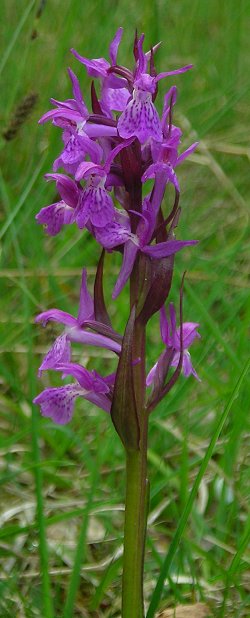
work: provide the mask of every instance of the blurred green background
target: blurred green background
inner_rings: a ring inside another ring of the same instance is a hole
[[[146,33],[146,48],[162,40],[156,61],[157,70],[170,70],[191,62],[195,69],[160,85],[159,104],[166,89],[175,82],[180,91],[173,121],[183,129],[183,149],[198,138],[200,147],[180,169],[182,218],[177,237],[201,239],[198,247],[178,255],[171,300],[176,299],[183,270],[188,269],[184,306],[184,320],[200,322],[201,341],[192,348],[192,360],[202,382],[182,378],[151,418],[149,461],[151,493],[144,593],[148,604],[163,560],[220,417],[250,354],[247,333],[250,311],[248,269],[249,120],[250,4],[248,0],[138,1],[24,0],[2,0],[0,72],[1,81],[0,270],[0,403],[1,448],[0,616],[119,617],[124,487],[124,452],[107,416],[80,400],[70,425],[61,428],[41,417],[31,401],[41,388],[36,371],[58,328],[43,329],[33,326],[34,316],[40,311],[53,306],[76,313],[81,269],[87,265],[92,286],[99,251],[87,233],[70,226],[55,238],[47,238],[34,219],[36,213],[55,198],[54,188],[44,182],[43,174],[51,170],[52,162],[61,150],[60,131],[52,126],[38,127],[37,119],[49,108],[49,97],[64,99],[71,94],[66,68],[71,66],[80,79],[84,96],[89,102],[89,80],[84,69],[69,52],[71,46],[89,58],[107,56],[109,43],[119,25],[125,28],[119,55],[120,64],[132,66],[132,46],[135,27]],[[207,603],[210,616],[249,616],[249,532],[247,447],[249,395],[246,377],[232,406],[207,469],[167,577],[160,607],[173,607],[182,603]],[[129,305],[127,290],[110,306],[110,295],[119,265],[119,255],[106,260],[107,300],[116,327],[122,330]],[[112,355],[86,349],[75,357],[90,368],[113,370]],[[148,367],[152,366],[161,349],[157,318],[148,326]],[[43,377],[43,384],[59,384],[52,375]],[[29,116],[25,112],[33,102],[34,106]]]

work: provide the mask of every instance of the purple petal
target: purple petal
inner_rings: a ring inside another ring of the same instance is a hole
[[[102,161],[103,151],[100,145],[97,143],[86,134],[85,133],[85,129],[88,129],[86,124],[82,130],[77,133],[75,132],[74,134],[76,137],[82,150],[83,157],[89,156],[92,162],[97,165]]]
[[[115,147],[115,148],[111,150],[106,160],[104,168],[107,174],[109,172],[111,164],[115,158],[119,153],[122,150],[126,147],[127,147],[134,141],[134,137],[132,137],[130,138],[124,142],[122,142]]]
[[[200,142],[196,142],[194,143],[180,155],[177,159],[176,165],[178,165],[184,160],[195,150],[199,143]]]
[[[183,360],[182,369],[184,377],[188,377],[192,374],[199,381],[201,381],[192,365],[190,353],[186,350],[183,353]],[[170,365],[176,367],[178,364],[180,356],[180,352],[176,352]]]
[[[195,330],[199,327],[199,323],[189,323],[187,322],[183,324],[183,348],[186,349],[190,347],[196,338],[200,338],[200,334]],[[176,331],[174,339],[174,346],[178,351],[180,348],[180,329],[179,327]]]
[[[141,75],[141,74],[146,72],[147,64],[147,59],[146,55],[143,51],[143,44],[145,36],[146,35],[142,34],[139,39],[137,43],[138,59],[138,66],[136,72],[136,78]]]
[[[83,178],[87,178],[92,175],[104,176],[105,174],[102,167],[99,165],[97,165],[91,161],[83,161],[79,166],[75,175],[75,177],[77,181],[81,180]]]
[[[158,176],[160,179],[163,186],[169,181],[173,183],[178,193],[180,190],[178,180],[176,175],[171,165],[160,161],[151,164],[148,168],[144,173],[142,177],[142,182],[146,182],[149,179]]]
[[[99,186],[97,187],[90,186],[83,191],[81,202],[77,209],[76,218],[76,223],[81,230],[86,224],[88,220],[96,227],[104,227],[110,223],[114,217],[114,207],[112,199],[105,189]]]
[[[102,228],[94,228],[94,234],[97,241],[106,249],[111,249],[117,246],[125,243],[129,238],[131,234],[130,229],[125,228],[115,221],[111,221],[109,225]]]
[[[76,76],[73,71],[69,68],[68,69],[69,76],[70,78],[72,83],[73,89],[73,94],[77,103],[77,107],[78,107],[80,113],[82,114],[83,118],[87,118],[89,116],[88,111],[83,99],[82,95],[78,78]]]
[[[64,165],[71,164],[69,165],[75,164],[80,162],[85,155],[85,151],[80,142],[75,135],[71,135],[71,136],[66,146],[62,152],[60,156],[60,158],[62,161]]]
[[[105,83],[102,90],[102,95],[100,103],[102,108],[105,113],[107,112],[109,113],[113,111],[119,111],[123,112],[131,95],[126,88],[122,88],[116,89],[109,87],[105,79]]]
[[[58,363],[65,362],[69,362],[71,355],[71,347],[66,334],[63,334],[57,338],[45,357],[39,369],[39,376],[43,370],[54,369]]]
[[[61,310],[55,309],[51,309],[37,315],[35,319],[35,323],[42,322],[43,326],[46,326],[47,322],[50,321],[54,321],[58,323],[63,324],[70,327],[74,327],[78,326],[78,320],[68,313]]]
[[[146,380],[146,386],[149,387],[154,381],[157,372],[158,364],[158,360],[153,367],[151,369],[147,375]]]
[[[91,372],[86,369],[77,363],[63,362],[54,367],[56,371],[60,371],[64,376],[71,375],[76,378],[81,387],[88,391],[92,391],[98,393],[109,393],[109,387],[103,379],[95,372]]]
[[[89,76],[94,77],[105,77],[107,73],[107,70],[110,66],[109,62],[106,59],[102,58],[89,60],[89,59],[80,55],[76,50],[72,49],[71,50],[71,51],[76,58],[83,64],[84,64],[87,70]]]
[[[162,133],[160,119],[157,111],[152,101],[151,94],[138,90],[139,91],[134,90],[133,99],[129,102],[124,111],[119,118],[117,127],[121,137],[128,138],[132,136],[136,136],[142,144],[151,137],[157,141],[161,141],[162,137]]]
[[[94,319],[94,305],[92,297],[89,292],[87,286],[87,274],[86,269],[83,269],[82,276],[81,288],[80,293],[80,301],[78,315],[77,320],[80,326],[86,320],[90,320]]]
[[[45,122],[59,118],[66,119],[66,120],[75,122],[76,124],[83,121],[83,119],[81,115],[78,111],[73,109],[68,109],[62,107],[58,109],[54,109],[50,110],[43,115],[38,122],[39,124],[43,124]]]
[[[81,392],[79,386],[73,384],[68,385],[57,388],[47,388],[34,399],[34,403],[40,406],[42,416],[49,417],[53,419],[57,423],[63,425],[67,423],[71,420],[73,412],[75,399],[79,396]]]
[[[118,135],[117,128],[115,127],[102,124],[87,123],[85,127],[84,128],[86,134],[91,138],[112,137],[118,137]]]
[[[67,336],[70,341],[87,345],[92,345],[97,347],[101,347],[115,352],[115,353],[119,354],[121,350],[121,344],[114,341],[108,337],[102,335],[95,332],[90,332],[83,330],[78,327],[68,330]]]
[[[98,407],[108,413],[110,413],[111,409],[111,401],[105,394],[93,392],[91,392],[85,395],[85,399],[93,403]]]
[[[74,210],[72,209],[63,202],[58,202],[50,205],[41,209],[39,213],[34,218],[41,224],[45,224],[46,233],[52,236],[58,235],[64,224],[68,224],[73,222],[74,216]]]
[[[141,249],[145,254],[151,257],[156,258],[160,258],[167,257],[176,253],[186,246],[198,244],[198,240],[184,241],[174,240],[170,240],[150,246],[149,245]]]
[[[193,66],[194,65],[190,64],[178,69],[172,71],[159,73],[156,77],[156,80],[157,82],[162,79],[166,77],[183,73],[193,68]]]
[[[115,299],[119,295],[126,283],[133,269],[134,264],[138,250],[138,246],[135,245],[132,241],[128,241],[124,246],[124,252],[122,266],[112,294],[112,298]]]
[[[140,242],[140,246],[146,246],[150,241],[155,228],[156,214],[150,200],[150,196],[146,196],[143,201],[142,206],[142,214],[143,220],[140,221],[137,227],[137,235]]]
[[[166,94],[164,98],[164,102],[162,118],[162,129],[165,126],[168,115],[170,111],[170,104],[175,105],[177,97],[177,90],[176,86],[172,86]]]
[[[77,206],[79,195],[79,191],[77,187],[75,182],[70,178],[63,174],[52,174],[50,173],[45,175],[46,180],[50,181],[55,179],[57,188],[63,200],[66,204],[72,208],[74,208]]]
[[[110,45],[109,50],[109,54],[111,62],[112,65],[116,65],[117,61],[117,56],[118,50],[121,40],[123,33],[123,28],[121,27],[119,27]]]

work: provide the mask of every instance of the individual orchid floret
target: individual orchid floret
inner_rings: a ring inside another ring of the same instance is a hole
[[[157,75],[151,75],[146,72],[147,68],[147,57],[143,50],[144,35],[141,36],[137,44],[137,50],[138,57],[137,66],[133,80],[133,86],[132,99],[128,101],[128,104],[118,120],[118,131],[120,136],[124,138],[128,138],[134,134],[143,145],[150,138],[160,142],[163,136],[160,118],[153,102],[153,98],[156,92],[158,82],[162,79],[169,76],[182,73],[193,67],[189,65],[173,71],[161,73]]]
[[[161,123],[163,134],[163,138],[161,142],[151,141],[151,154],[153,162],[146,170],[142,177],[142,182],[146,182],[149,178],[153,178],[157,179],[157,183],[161,183],[165,185],[169,182],[173,184],[176,190],[180,192],[179,183],[175,171],[175,167],[179,166],[196,148],[199,142],[195,142],[179,155],[178,151],[181,141],[182,132],[180,128],[173,125],[172,120],[173,107],[176,101],[177,94],[177,90],[174,85],[165,96],[164,106]]]
[[[168,321],[166,314],[165,307],[162,307],[160,311],[160,324],[162,340],[166,347],[166,350],[161,355],[158,361],[150,371],[147,377],[147,386],[150,386],[155,380],[158,373],[162,371],[162,367],[166,363],[166,359],[169,358],[169,366],[177,367],[180,360],[181,350],[181,346],[183,349],[182,372],[185,377],[188,377],[192,374],[197,380],[201,381],[192,365],[190,354],[188,350],[196,338],[200,338],[200,334],[196,331],[199,326],[199,323],[185,322],[182,326],[182,346],[181,343],[181,329],[176,327],[176,315],[174,306],[171,302],[169,309],[170,318]]]
[[[63,128],[63,134],[64,148],[61,154],[55,161],[53,167],[55,172],[61,166],[68,172],[74,174],[80,162],[88,155],[95,163],[100,163],[102,156],[102,148],[94,139],[101,137],[117,137],[117,131],[116,127],[88,122],[90,116],[81,93],[79,81],[71,69],[67,69],[71,80],[74,98],[62,102],[51,98],[51,102],[55,105],[55,109],[49,111],[43,115],[39,122],[41,124],[50,120],[57,126]]]
[[[74,98],[63,101],[59,101],[52,98],[51,102],[56,108],[45,113],[39,121],[39,124],[52,120],[54,124],[65,127],[66,126],[71,126],[72,122],[77,126],[85,124],[89,116],[88,110],[82,96],[78,79],[71,69],[68,69],[69,76],[71,80]],[[60,124],[62,120],[64,124]]]
[[[63,141],[65,145],[59,157],[54,161],[53,168],[54,171],[62,167],[69,173],[74,175],[77,170],[79,165],[87,156],[90,157],[93,162],[97,164],[101,161],[103,154],[102,148],[98,143],[91,139],[86,135],[83,127],[79,127],[77,131],[74,128],[68,129],[63,132]]]
[[[183,241],[177,240],[171,238],[163,242],[155,244],[150,244],[155,228],[156,216],[152,208],[150,197],[146,197],[143,202],[141,214],[135,212],[140,218],[135,235],[131,231],[128,218],[124,218],[123,222],[119,221],[113,222],[111,226],[107,226],[99,230],[96,234],[97,239],[107,250],[123,244],[124,245],[122,266],[113,292],[112,297],[115,298],[119,295],[131,274],[138,252],[140,251],[150,257],[157,259],[165,258],[173,255],[187,246],[197,244],[198,241],[194,240]]]
[[[39,213],[35,217],[38,223],[45,225],[46,232],[51,236],[57,235],[60,231],[63,225],[72,223],[74,221],[75,209],[78,203],[80,195],[80,192],[76,184],[73,180],[62,174],[46,174],[45,177],[48,181],[52,180],[56,181],[56,188],[62,199],[59,201],[41,209]]]
[[[111,116],[111,111],[123,111],[130,96],[130,94],[127,88],[127,83],[126,79],[117,77],[113,74],[109,72],[110,67],[115,66],[117,62],[117,57],[119,45],[123,34],[123,28],[119,27],[111,43],[109,50],[110,62],[103,58],[89,60],[89,59],[80,55],[73,49],[71,50],[75,57],[86,67],[88,74],[92,77],[101,79],[101,96],[100,105],[104,114]]]
[[[76,379],[76,383],[68,384],[64,386],[51,388],[47,388],[34,399],[34,403],[40,406],[42,416],[52,418],[55,423],[63,425],[67,423],[71,420],[74,408],[75,400],[79,397],[83,398],[93,403],[106,412],[110,412],[111,405],[110,388],[107,381],[100,376],[95,371],[91,372],[87,370],[80,365],[75,363],[63,362],[53,369],[55,369],[63,374],[63,376],[71,375]]]
[[[142,183],[146,182],[150,178],[158,178],[165,185],[169,182],[173,184],[176,190],[180,192],[179,182],[174,169],[176,167],[181,163],[194,151],[198,144],[198,142],[194,143],[180,155],[178,155],[177,147],[179,146],[181,131],[176,127],[172,127],[172,134],[169,140],[156,145],[152,148],[152,152],[154,163],[147,168],[142,177]]]
[[[81,230],[89,223],[98,228],[102,228],[110,224],[115,219],[115,210],[113,201],[105,186],[112,162],[122,149],[131,144],[134,138],[132,138],[119,144],[110,152],[103,166],[90,162],[85,161],[80,164],[75,175],[77,181],[83,179],[87,181],[86,186],[82,193],[80,201],[76,211],[76,223]]]
[[[39,376],[43,370],[51,369],[55,369],[57,365],[63,362],[69,362],[71,355],[71,342],[100,347],[113,351],[118,354],[121,349],[121,345],[107,336],[102,335],[97,332],[90,332],[86,330],[85,323],[90,321],[95,323],[94,308],[93,300],[87,288],[87,276],[85,268],[82,274],[82,281],[80,295],[80,301],[78,314],[77,318],[66,312],[56,309],[51,309],[40,314],[36,318],[36,323],[41,322],[45,327],[48,321],[52,321],[65,325],[65,331],[57,338],[45,357],[39,369]]]

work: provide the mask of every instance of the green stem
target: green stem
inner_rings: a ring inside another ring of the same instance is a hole
[[[122,618],[144,618],[143,593],[143,580],[145,540],[147,517],[147,480],[146,476],[147,472],[147,427],[145,422],[144,433],[144,438],[141,442],[141,450],[126,452],[126,499],[125,516],[124,539],[123,578],[122,601]]]

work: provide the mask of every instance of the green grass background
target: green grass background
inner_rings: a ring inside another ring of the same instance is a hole
[[[157,70],[168,70],[192,62],[195,69],[175,79],[179,92],[174,121],[183,129],[183,149],[198,138],[199,149],[180,169],[182,218],[177,237],[201,239],[199,245],[178,255],[171,300],[176,299],[183,270],[188,269],[184,306],[185,320],[200,322],[201,341],[192,348],[193,363],[203,382],[182,378],[151,418],[149,461],[151,492],[145,574],[145,595],[148,607],[161,570],[161,578],[153,598],[156,609],[184,603],[207,602],[211,616],[249,617],[250,606],[249,591],[249,471],[247,457],[249,394],[247,368],[250,347],[247,338],[250,311],[248,277],[248,247],[249,135],[250,3],[246,0],[223,0],[133,1],[31,0],[2,0],[0,73],[1,83],[1,122],[0,341],[0,453],[1,510],[0,549],[0,617],[119,617],[124,487],[124,453],[107,415],[80,401],[70,425],[61,428],[40,417],[31,400],[42,388],[37,379],[37,367],[58,329],[33,327],[34,316],[40,311],[53,306],[76,313],[81,268],[87,265],[92,286],[98,250],[87,234],[70,227],[55,238],[47,238],[33,218],[40,208],[54,201],[54,189],[42,180],[61,148],[60,131],[50,126],[38,127],[37,120],[49,107],[49,97],[64,98],[71,93],[66,68],[71,65],[80,78],[83,92],[88,102],[89,82],[84,69],[69,53],[71,46],[88,57],[106,56],[109,43],[119,25],[125,27],[119,61],[131,67],[134,28],[146,32],[146,47],[163,40],[157,56]],[[3,134],[11,126],[17,105],[32,92],[39,96],[31,117],[20,127],[14,139],[6,141]],[[112,355],[78,349],[78,359],[91,368],[113,370]],[[148,367],[152,365],[161,349],[157,320],[153,318],[148,329]],[[110,308],[116,328],[122,329],[128,312],[127,289]],[[107,304],[120,260],[114,256],[106,261]],[[57,384],[53,375],[43,377],[43,384]],[[167,85],[161,82],[159,100]],[[194,492],[190,493],[200,469]]]

